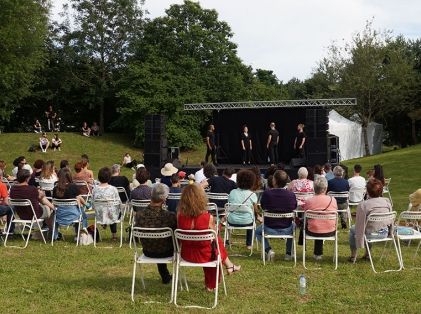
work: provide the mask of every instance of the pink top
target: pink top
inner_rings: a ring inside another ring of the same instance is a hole
[[[304,211],[310,210],[319,211],[335,211],[338,209],[336,199],[330,196],[321,194],[323,195],[317,195],[305,201],[305,204],[301,205]],[[314,233],[328,233],[332,232],[336,230],[336,220],[314,220],[310,219],[307,226],[308,230]]]
[[[312,192],[314,191],[313,186],[313,181],[306,179],[295,179],[297,180],[293,180],[289,185],[288,189],[293,192]]]

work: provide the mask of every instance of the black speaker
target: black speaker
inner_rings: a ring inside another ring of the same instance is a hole
[[[307,165],[312,166],[318,164],[322,165],[329,161],[328,137],[321,137],[313,138],[307,137],[306,140]]]
[[[146,167],[150,171],[153,178],[151,169],[153,169],[154,174],[158,175],[156,169],[160,169],[165,162],[168,158],[168,153],[166,133],[166,119],[164,115],[146,115],[144,119],[144,163]]]
[[[328,135],[328,125],[329,119],[328,114],[329,114],[328,110],[324,108],[320,109],[309,108],[311,109],[306,109],[306,115],[305,132],[308,137],[324,137]]]
[[[339,164],[340,160],[339,140],[339,137],[334,135],[329,135],[328,140],[329,148],[329,161],[332,165],[336,165]]]

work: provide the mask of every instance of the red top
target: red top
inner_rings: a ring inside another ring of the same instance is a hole
[[[0,203],[1,205],[5,205],[4,203],[4,199],[8,197],[8,195],[7,186],[2,182],[0,182]]]

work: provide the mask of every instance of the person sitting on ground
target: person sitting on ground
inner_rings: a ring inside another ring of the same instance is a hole
[[[233,168],[225,168],[222,176],[212,176],[212,177],[208,179],[208,185],[210,188],[210,192],[213,193],[223,193],[228,194],[233,190],[237,188],[237,184],[231,180],[231,178],[235,171]],[[220,200],[215,200],[216,205],[220,208],[224,208],[226,201]]]
[[[81,128],[82,135],[88,137],[90,137],[91,133],[91,129],[88,126],[87,122],[83,122],[83,124]]]
[[[311,198],[306,200],[302,207],[303,211],[313,210],[311,211],[336,212],[338,208],[337,203],[335,198],[327,195],[326,194],[328,186],[328,182],[325,177],[319,177],[314,183],[314,189],[315,195]],[[336,229],[336,220],[321,220],[311,219],[307,221],[306,234],[310,236],[320,237],[331,236],[335,235]],[[321,260],[323,253],[323,240],[315,240],[314,249],[314,260]],[[300,232],[299,244],[302,244],[302,235]]]
[[[384,239],[393,231],[389,230],[389,226],[393,225],[394,221],[371,222],[366,225],[367,216],[374,213],[387,213],[392,211],[392,207],[389,200],[386,198],[382,197],[383,185],[381,181],[376,179],[370,179],[367,184],[367,191],[369,198],[359,204],[357,208],[355,225],[350,228],[349,238],[351,254],[349,261],[355,263],[357,256],[357,248],[365,248],[364,241],[364,234],[370,239]],[[369,259],[367,249],[362,259]]]
[[[9,181],[14,181],[15,179],[15,177],[6,174],[6,170],[5,170],[7,165],[5,161],[4,160],[0,160],[0,170],[2,170],[3,176],[5,178]]]
[[[314,169],[314,180],[315,180],[320,176],[324,176],[323,170],[322,166],[317,164],[316,166],[315,164],[313,171]]]
[[[352,202],[359,202],[363,200],[364,196],[364,192],[366,185],[366,181],[364,177],[360,176],[362,169],[361,165],[357,164],[355,165],[354,166],[354,174],[352,178],[348,179],[349,187],[349,201]]]
[[[98,123],[94,121],[90,129],[90,135],[93,136],[99,136],[100,134],[100,129]]]
[[[228,197],[228,202],[232,204],[240,204],[243,206],[238,206],[238,210],[234,210],[229,213],[227,218],[230,225],[240,227],[249,226],[253,225],[253,221],[258,214],[257,201],[257,195],[251,190],[255,183],[256,177],[252,171],[248,170],[240,170],[237,175],[237,182],[238,188],[231,191]],[[248,229],[246,232],[246,245],[248,249],[251,249],[252,239],[252,230]]]
[[[328,181],[334,178],[334,174],[333,174],[331,165],[328,163],[327,162],[324,166],[325,177]]]
[[[38,119],[36,119],[34,125],[33,124],[33,129],[35,133],[42,133],[42,128],[41,124]]]
[[[82,214],[82,224],[81,228],[86,230],[88,226],[87,220],[87,216],[82,206],[86,203],[84,198],[81,196],[81,192],[79,187],[73,183],[71,172],[68,168],[64,168],[59,171],[58,176],[58,182],[53,191],[53,198],[58,199],[76,199],[80,206],[58,206],[56,213],[56,230],[58,230],[58,226],[61,225],[67,226],[72,224],[74,220],[79,220],[80,215]],[[74,225],[76,236],[77,236],[78,225]],[[53,236],[57,239],[58,233]]]
[[[171,176],[179,171],[178,170],[172,163],[166,163],[162,169],[161,170],[161,176],[162,174],[161,180],[160,182],[167,185],[169,187],[171,187]]]
[[[417,211],[421,211],[421,189],[417,189],[415,192],[409,195],[409,201],[410,201],[408,210]]]
[[[262,195],[261,202],[262,210],[272,213],[292,213],[297,207],[297,201],[294,193],[285,188],[288,181],[288,176],[286,172],[278,169],[273,176],[273,189],[264,191]],[[292,235],[294,226],[292,218],[279,219],[265,218],[264,221],[264,232],[268,235]],[[265,243],[265,250],[268,262],[274,259],[275,253],[272,249],[267,239],[264,239]],[[292,239],[288,239],[286,243],[286,251],[285,260],[291,260],[292,244]],[[256,230],[256,237],[258,241],[262,241],[262,233],[263,225],[260,225]]]
[[[251,170],[255,175],[256,179],[254,185],[251,190],[255,192],[258,191],[262,191],[264,186],[264,180],[261,174],[260,170],[257,166],[253,166],[255,167],[250,168],[250,172]]]
[[[169,188],[164,184],[158,183],[154,185],[151,194],[151,202],[146,208],[136,213],[135,220],[135,227],[148,228],[163,228],[167,227],[174,230],[177,225],[176,216],[173,212],[165,210],[163,207],[168,196]],[[141,239],[142,249],[143,247],[143,253],[146,257],[155,258],[159,258],[172,257],[174,254],[174,250],[173,243],[171,238],[166,238],[164,239]],[[171,282],[172,277],[167,268],[167,264],[157,264],[158,270],[163,284],[167,284]]]
[[[10,190],[10,199],[29,199],[32,204],[35,214],[37,219],[44,219],[51,231],[53,226],[54,207],[52,203],[45,197],[45,193],[33,186],[29,186],[28,184],[31,174],[28,169],[20,169],[17,174],[17,183],[12,186]],[[32,208],[25,206],[21,207],[16,205],[14,208],[16,213],[20,216],[18,217],[25,220],[32,220],[33,216]]]
[[[383,168],[380,164],[376,164],[375,166],[374,164],[374,173],[373,177],[381,182],[382,182],[383,186],[385,185],[385,179],[384,175]]]
[[[54,134],[54,136],[51,142],[52,144],[51,143],[51,148],[53,148],[53,151],[57,151],[55,150],[61,151],[61,147],[62,141],[59,137],[58,134]]]
[[[30,178],[29,185],[35,186],[38,187],[39,185],[39,181],[41,176],[42,170],[44,167],[45,163],[43,160],[39,159],[35,161],[33,165],[33,171]]]
[[[298,179],[293,180],[289,185],[288,188],[290,191],[295,192],[305,193],[306,192],[312,192],[314,191],[313,186],[313,181],[307,179],[308,175],[308,169],[304,167],[300,167],[298,171]]]
[[[3,176],[3,172],[0,168],[0,219],[5,216],[6,216],[7,226],[11,225],[9,231],[12,235],[14,231],[14,223],[10,225],[13,214],[11,207],[10,209],[9,199],[9,195],[7,187],[2,181]],[[8,230],[4,229],[2,233],[6,233]]]
[[[45,131],[43,134],[42,132],[42,136],[39,139],[39,145],[41,149],[41,151],[45,153],[47,150],[50,144],[50,143],[47,137]]]
[[[126,203],[130,194],[129,183],[129,181],[126,176],[122,176],[121,173],[121,169],[120,165],[116,164],[114,164],[111,168],[112,175],[109,184],[116,187],[123,187],[126,192],[126,194],[122,193],[119,193],[120,197],[122,203]]]
[[[136,160],[132,160],[132,158],[128,152],[123,156],[122,166],[129,168],[132,168],[136,166],[137,164]]]
[[[335,177],[328,181],[328,192],[339,193],[344,192],[348,192],[350,188],[349,184],[347,180],[343,178],[344,174],[344,169],[340,166],[335,166],[333,172]],[[339,210],[346,210],[348,207],[348,201],[346,197],[337,197],[336,199]],[[344,212],[340,212],[340,217],[342,229],[346,229],[347,227],[346,218],[347,220],[347,214]]]
[[[17,176],[18,168],[24,169],[28,170],[32,175],[33,170],[31,166],[27,163],[26,158],[23,156],[18,156],[13,162],[14,167],[12,170],[12,176],[16,178]]]
[[[117,188],[109,184],[111,177],[111,171],[109,167],[104,167],[99,170],[98,175],[98,179],[100,184],[95,186],[92,193],[92,196],[94,204],[95,213],[97,220],[103,223],[103,227],[105,230],[106,225],[110,225],[110,229],[112,234],[112,239],[113,241],[117,240],[117,227],[116,223],[120,218],[120,207],[116,205],[110,206],[105,205],[101,204],[99,205],[95,205],[95,201],[100,200],[108,200],[119,201],[120,199],[119,194]]]
[[[206,164],[206,162],[205,161],[201,161],[200,165],[201,167],[201,169],[200,169],[196,172],[194,176],[195,182],[199,184],[203,181],[206,180],[206,176],[204,174],[204,168]]]
[[[171,187],[169,190],[169,193],[173,193],[178,194],[182,192],[180,185],[180,178],[178,174],[173,174],[171,177],[172,186]],[[180,200],[174,199],[168,199],[166,203],[168,211],[175,213],[177,212],[177,208],[179,201]]]
[[[58,181],[58,179],[57,175],[55,171],[54,161],[50,160],[46,162],[45,162],[42,168],[42,169],[39,179],[40,177],[40,181],[42,181],[46,183],[54,183]]]
[[[67,160],[61,160],[60,165],[60,169],[67,168],[70,170],[69,161]]]
[[[185,187],[183,190],[179,204],[177,215],[177,222],[178,228],[188,230],[197,230],[212,229],[217,231],[213,216],[208,213],[207,206],[207,197],[202,187],[196,183]],[[184,260],[195,263],[205,263],[214,260],[217,253],[212,245],[210,241],[183,241],[181,247],[181,256]],[[223,265],[226,267],[228,274],[240,271],[241,267],[233,264],[228,257],[228,256],[221,239],[218,235],[217,239]],[[213,291],[216,287],[216,268],[211,268],[203,267],[205,278],[205,286],[208,291]]]
[[[137,180],[139,184],[136,188],[131,191],[130,198],[133,200],[149,200],[151,199],[151,195],[152,189],[150,185],[148,183],[150,177],[150,173],[147,169],[143,167],[139,167],[136,171],[136,180]]]

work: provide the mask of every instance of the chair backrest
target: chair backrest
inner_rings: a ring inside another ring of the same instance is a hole
[[[19,216],[16,212],[15,207],[30,207],[32,211],[34,219],[36,216],[36,214],[31,201],[28,199],[11,199],[10,197],[9,202],[9,203],[12,208],[14,216],[15,215]]]
[[[94,211],[97,206],[112,207],[116,207],[119,212],[121,203],[120,199],[97,199],[93,201],[93,205]]]
[[[64,206],[79,206],[79,204],[77,200],[75,199],[58,199],[54,198],[53,197],[52,202],[55,207]]]
[[[349,191],[349,198],[355,197],[356,195],[361,196],[356,200],[351,200],[350,198],[350,202],[357,203],[363,201],[365,197],[366,193],[366,187],[351,187]]]
[[[339,198],[344,199],[345,197],[348,201],[349,197],[349,193],[348,191],[340,192],[336,192],[330,191],[326,194],[335,198]]]
[[[169,227],[155,228],[137,227],[133,227],[132,230],[132,234],[134,238],[143,239],[160,239],[171,238],[173,245],[174,250],[176,248],[173,230]],[[136,252],[137,250],[136,241],[132,241],[134,242],[134,248]]]
[[[226,193],[214,193],[208,192],[207,194],[209,201],[228,201],[228,194]]]
[[[402,211],[399,216],[399,220],[410,220],[421,221],[421,211]]]
[[[210,229],[198,230],[194,230],[176,229],[174,232],[176,248],[177,252],[180,253],[181,251],[181,245],[180,240],[193,241],[215,241],[217,247],[218,255],[219,253],[219,244],[217,240],[217,235],[215,230]]]
[[[312,198],[314,196],[314,192],[294,192],[295,195],[297,200],[306,200]]]
[[[217,213],[218,209],[218,206],[214,203],[208,203],[207,206],[208,211],[216,211]]]
[[[132,208],[141,208],[143,209],[149,206],[150,202],[150,200],[137,200],[133,199],[132,201],[131,199],[131,204]]]
[[[39,186],[41,190],[46,191],[53,191],[55,184],[55,182],[49,182],[43,181],[42,179],[38,181],[39,185]]]
[[[271,212],[263,211],[263,219],[266,218],[278,219],[282,219],[291,218],[291,219],[295,218],[295,214],[294,212],[288,213],[279,213],[281,212],[274,213],[276,212]]]
[[[392,212],[373,213],[369,214],[366,219],[365,227],[368,225],[366,224],[373,222],[378,223],[385,222],[390,223],[387,225],[393,225],[395,221],[397,213],[394,211],[390,211]]]
[[[169,193],[167,199],[168,200],[180,200],[181,196],[181,193]]]
[[[313,210],[309,210],[304,212],[304,221],[307,222],[305,221],[309,219],[322,220],[334,220],[337,222],[338,215],[337,211],[331,211]]]
[[[387,192],[386,193],[389,191],[390,181],[391,183],[391,178],[386,178],[384,179],[385,183],[383,188],[383,192]]]
[[[230,203],[226,203],[225,206],[225,210],[227,213],[234,212],[249,212],[253,213],[253,206],[250,204]]]
[[[129,200],[126,190],[122,187],[116,187],[120,197],[121,202],[122,201],[121,197],[123,196],[121,195],[124,195],[126,200],[126,204]]]

